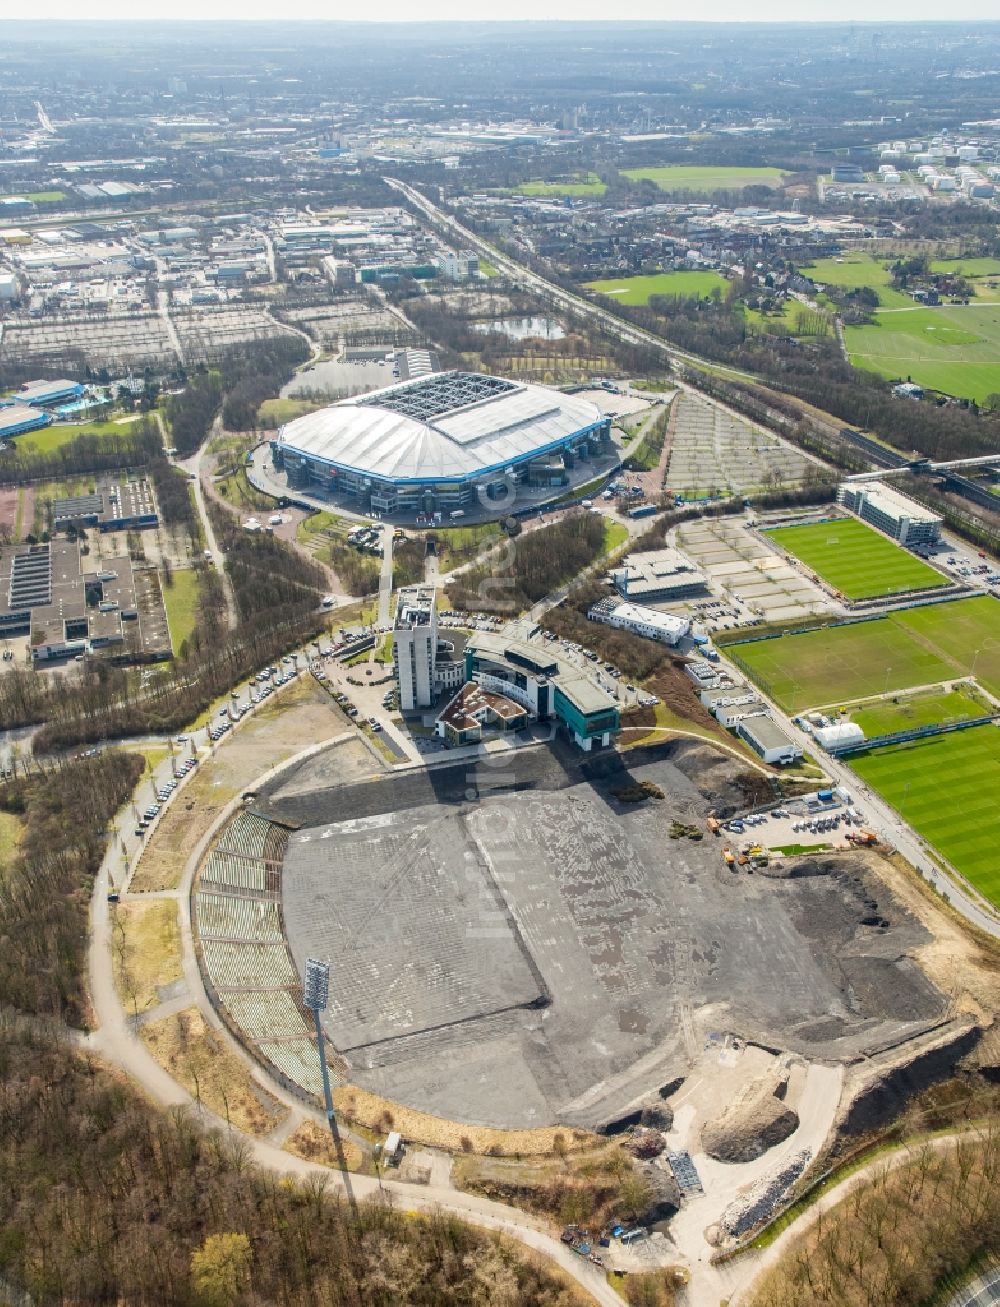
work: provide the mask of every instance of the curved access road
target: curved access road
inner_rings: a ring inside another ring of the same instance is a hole
[[[888,1155],[882,1154],[872,1160],[869,1164],[854,1172],[815,1201],[764,1250],[746,1254],[728,1263],[723,1263],[714,1269],[720,1272],[719,1281],[729,1287],[729,1307],[750,1307],[753,1291],[761,1276],[776,1264],[793,1243],[806,1232],[821,1216],[835,1207],[852,1192],[878,1174],[893,1170],[910,1161],[918,1150],[927,1147],[940,1151],[950,1148],[965,1135],[974,1135],[974,1130],[963,1130],[920,1141],[911,1147],[904,1144],[896,1151]],[[732,1272],[742,1265],[745,1273],[741,1276]]]
[[[551,1235],[541,1221],[524,1212],[471,1194],[443,1187],[415,1186],[396,1181],[352,1174],[301,1159],[266,1140],[240,1132],[201,1105],[156,1062],[131,1028],[114,982],[111,919],[107,897],[109,868],[118,851],[112,840],[95,883],[91,907],[91,928],[88,960],[91,1002],[97,1029],[83,1041],[84,1046],[121,1069],[158,1104],[165,1107],[181,1106],[198,1111],[206,1126],[236,1135],[259,1166],[298,1178],[320,1176],[350,1200],[389,1201],[405,1211],[424,1212],[446,1211],[481,1228],[510,1236],[557,1263],[601,1307],[621,1307],[621,1300],[600,1269],[581,1258]]]

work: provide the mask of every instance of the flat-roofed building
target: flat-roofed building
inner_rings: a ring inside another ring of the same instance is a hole
[[[126,660],[170,657],[171,648],[159,590],[144,577],[139,584],[128,555],[109,557],[96,561],[93,555],[83,555],[77,542],[58,538],[46,544],[0,549],[0,639],[30,635],[31,658],[38,663],[116,647],[117,656]],[[139,622],[139,591],[143,594],[143,622]]]
[[[676,550],[668,548],[661,550],[631,554],[610,574],[615,587],[623,597],[639,603],[657,600],[676,601],[704,594],[708,591],[707,579],[685,558]]]
[[[403,712],[412,712],[432,705],[435,694],[435,670],[437,647],[437,611],[435,590],[430,586],[412,586],[399,591],[393,629],[393,662],[400,695],[400,707]]]
[[[803,749],[786,734],[770,716],[762,714],[743,717],[735,724],[736,733],[750,745],[767,764],[785,764],[793,762],[802,757]]]
[[[103,532],[125,529],[140,529],[158,526],[158,512],[151,484],[144,476],[128,480],[106,479],[98,483],[95,493],[55,499],[52,504],[53,524],[57,530],[96,527]]]
[[[670,645],[675,645],[690,632],[690,623],[688,619],[674,614],[666,613],[650,607],[608,596],[592,606],[588,611],[589,620],[595,621]]]
[[[82,397],[85,392],[84,386],[71,380],[60,379],[48,381],[39,381],[25,385],[18,390],[14,397],[17,402],[30,406],[46,407]]]
[[[12,438],[25,433],[43,428],[51,424],[52,418],[47,412],[19,403],[0,407],[0,439]]]
[[[878,480],[843,482],[838,490],[838,501],[861,518],[903,545],[910,546],[935,543],[939,539],[942,519],[895,489]]]
[[[489,691],[507,696],[527,709],[532,720],[559,722],[578,746],[589,751],[595,745],[608,746],[621,727],[618,702],[581,668],[543,645],[532,642],[529,636],[530,624],[515,621],[499,632],[475,632],[468,641],[465,652],[466,677]]]

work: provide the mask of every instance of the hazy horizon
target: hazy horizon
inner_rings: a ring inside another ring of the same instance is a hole
[[[462,0],[430,0],[418,20],[413,18],[412,7],[397,0],[385,0],[376,12],[349,16],[331,15],[326,0],[300,0],[278,16],[273,5],[259,0],[148,0],[139,16],[128,0],[94,0],[85,18],[73,0],[39,0],[30,18],[0,18],[0,27],[55,22],[177,23],[219,21],[241,24],[255,22],[310,22],[383,25],[390,24],[417,26],[431,22],[503,24],[513,22],[646,22],[687,24],[820,23],[829,24],[932,23],[997,22],[996,0],[965,0],[959,12],[942,17],[937,6],[922,0],[878,0],[873,4],[858,0],[810,0],[806,7],[796,0],[764,0],[751,8],[737,0],[707,0],[696,19],[664,12],[662,0],[633,0],[608,19],[607,6],[592,0],[510,0],[501,18],[491,9],[486,13]]]

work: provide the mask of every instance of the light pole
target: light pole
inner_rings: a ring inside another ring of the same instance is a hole
[[[329,964],[310,958],[306,961],[303,990],[304,1005],[312,1011],[314,1018],[327,1119],[336,1146],[338,1142],[335,1123],[335,1116],[325,1051],[324,1036],[319,1013],[327,1007],[329,986]]]

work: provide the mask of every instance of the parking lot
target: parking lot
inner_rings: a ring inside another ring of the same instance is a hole
[[[751,492],[799,485],[812,462],[807,456],[772,434],[719,406],[685,392],[677,397],[673,439],[665,484],[672,493],[693,497],[726,494],[742,495]]]
[[[734,819],[725,823],[718,832],[717,838],[723,846],[742,853],[757,845],[771,852],[849,849],[866,827],[864,812],[851,792],[849,802],[837,796],[825,801],[797,799],[766,811]]]
[[[841,608],[824,591],[747,529],[745,518],[734,516],[686,523],[676,529],[677,545],[708,578],[713,587],[723,590],[730,601],[728,608],[741,614],[737,620],[720,614],[718,624],[707,629],[718,629],[719,624],[742,625],[756,616],[768,621],[784,621],[819,613],[839,612]]]

